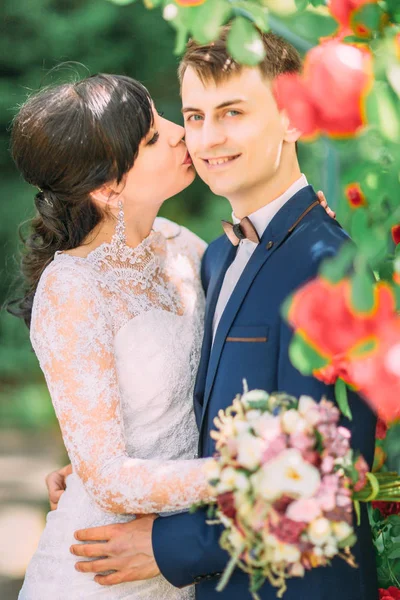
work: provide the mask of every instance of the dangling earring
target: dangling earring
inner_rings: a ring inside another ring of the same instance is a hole
[[[126,245],[125,224],[124,215],[124,210],[122,200],[118,200],[118,210],[117,223],[115,233],[116,242],[119,249]]]

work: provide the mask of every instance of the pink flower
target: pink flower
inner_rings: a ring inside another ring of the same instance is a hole
[[[314,497],[309,499],[300,499],[293,502],[289,505],[286,513],[287,517],[293,521],[300,522],[310,523],[311,522],[321,515],[321,508],[318,502]]]
[[[322,459],[321,468],[322,473],[326,473],[327,474],[332,472],[334,465],[334,459],[332,456],[328,455]]]
[[[333,424],[337,424],[339,420],[340,416],[340,412],[338,408],[331,402],[323,399],[318,406],[318,410],[320,415],[320,422],[328,423]]]
[[[313,448],[315,442],[314,438],[304,433],[300,432],[296,432],[290,435],[290,446],[302,452]]]
[[[366,472],[369,472],[369,468],[364,458],[360,455],[355,462],[354,466],[358,473],[359,477],[357,482],[354,486],[354,491],[357,492],[364,488],[367,482]]]
[[[262,455],[262,464],[268,462],[280,454],[284,450],[287,448],[287,444],[285,435],[281,434],[269,441],[268,445],[264,451]]]

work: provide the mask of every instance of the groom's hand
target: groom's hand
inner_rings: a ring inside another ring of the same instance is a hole
[[[66,477],[72,473],[72,466],[69,464],[61,469],[54,471],[47,475],[46,480],[46,484],[48,491],[49,501],[51,510],[57,509],[58,503],[60,499],[66,488]]]
[[[101,585],[110,585],[153,578],[160,573],[159,569],[155,561],[152,545],[152,527],[157,515],[145,515],[127,523],[116,524],[88,529],[80,530],[75,533],[75,539],[87,543],[73,545],[70,549],[73,555],[92,559],[89,561],[77,562],[76,569],[81,572],[97,574],[94,579]],[[114,570],[112,574],[105,575],[98,574]]]

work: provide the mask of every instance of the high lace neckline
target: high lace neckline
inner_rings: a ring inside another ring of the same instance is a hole
[[[147,264],[154,260],[159,262],[165,252],[167,240],[171,239],[178,236],[181,230],[180,226],[161,217],[157,217],[150,233],[139,244],[134,247],[130,246],[126,243],[121,245],[116,234],[114,234],[110,242],[104,242],[92,250],[84,257],[73,255],[63,251],[56,251],[54,258],[66,257],[83,261],[93,264],[104,261],[107,256],[107,262],[112,261],[121,265]]]

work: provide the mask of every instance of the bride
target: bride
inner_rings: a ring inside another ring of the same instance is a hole
[[[19,600],[130,599],[184,600],[194,598],[194,588],[175,589],[160,575],[146,581],[105,587],[74,568],[76,559],[69,551],[76,529],[132,520],[135,514],[185,510],[197,501],[209,499],[203,460],[195,459],[198,435],[192,405],[192,394],[202,339],[204,299],[199,273],[204,243],[190,231],[156,215],[163,202],[189,185],[196,176],[183,139],[185,129],[159,116],[145,87],[128,77],[102,74],[39,92],[24,103],[13,123],[11,153],[25,180],[40,189],[35,197],[36,211],[22,264],[27,290],[16,311],[30,326],[32,343],[44,373],[73,469],[56,511],[50,512],[39,546],[28,567]]]

